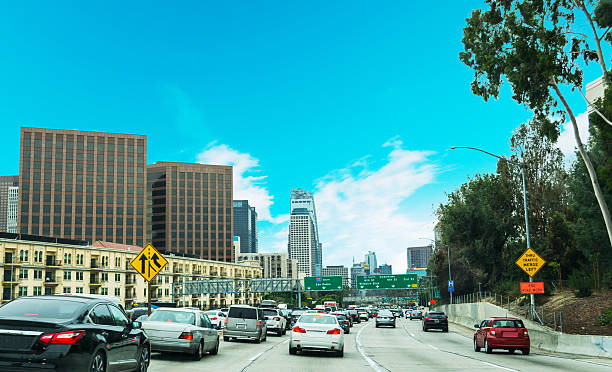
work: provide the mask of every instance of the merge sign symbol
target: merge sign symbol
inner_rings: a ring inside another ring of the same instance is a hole
[[[528,248],[517,260],[515,263],[527,274],[532,277],[545,265],[546,261],[530,248]]]
[[[157,275],[168,263],[161,253],[154,248],[151,244],[147,244],[143,250],[129,263],[145,280],[149,282],[154,279]]]

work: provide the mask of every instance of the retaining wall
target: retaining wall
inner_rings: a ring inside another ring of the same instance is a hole
[[[549,328],[541,326],[539,323],[528,320],[523,320],[529,332],[530,340],[533,347],[547,351],[554,352],[583,355],[597,357],[612,358],[612,336],[573,335],[556,332]],[[474,325],[486,318],[498,316],[496,317],[517,316],[506,310],[487,302],[481,302],[477,303],[473,303],[446,305],[442,305],[435,308],[435,311],[443,311],[448,315],[449,321],[470,328],[474,329]]]

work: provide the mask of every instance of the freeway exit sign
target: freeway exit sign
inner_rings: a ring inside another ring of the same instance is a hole
[[[418,301],[418,297],[398,297],[398,301],[403,302],[416,302]]]
[[[356,277],[358,289],[396,289],[417,288],[417,274],[399,274],[397,275],[378,275],[358,276]]]
[[[320,277],[304,277],[304,291],[337,291],[342,290],[342,276],[324,276]]]

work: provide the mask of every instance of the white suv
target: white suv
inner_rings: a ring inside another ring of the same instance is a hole
[[[286,318],[282,315],[278,309],[263,308],[264,317],[266,322],[267,330],[269,332],[275,332],[279,336],[286,334]]]

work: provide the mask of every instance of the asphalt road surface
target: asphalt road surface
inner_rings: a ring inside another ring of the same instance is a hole
[[[583,358],[569,355],[544,353],[532,348],[530,355],[524,356],[518,351],[512,354],[500,350],[489,354],[473,351],[471,330],[451,324],[448,334],[437,331],[423,332],[421,328],[421,321],[398,319],[396,328],[375,328],[373,320],[354,325],[349,335],[345,335],[344,357],[340,358],[331,354],[308,352],[289,356],[288,349],[289,335],[281,336],[268,335],[267,341],[258,344],[248,341],[222,342],[217,356],[205,355],[201,361],[192,361],[189,355],[153,353],[149,372],[187,372],[204,370],[230,372],[237,371],[260,372],[293,371],[348,371],[352,372],[419,371],[525,371],[533,372],[544,371],[612,371],[612,359]]]

